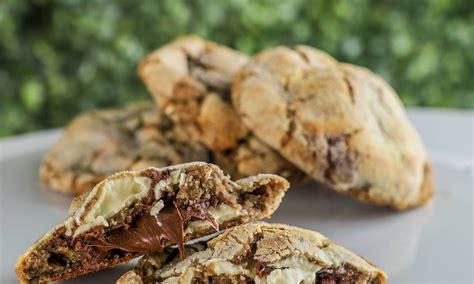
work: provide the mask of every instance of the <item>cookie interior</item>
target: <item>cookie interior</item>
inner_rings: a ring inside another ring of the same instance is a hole
[[[214,165],[203,163],[191,163],[182,166],[159,169],[152,168],[139,172],[125,172],[112,176],[95,187],[78,207],[74,209],[73,215],[38,241],[28,252],[19,259],[17,266],[17,273],[21,279],[28,281],[51,281],[70,278],[89,273],[126,261],[143,254],[161,250],[176,243],[181,249],[185,241],[200,237],[221,229],[252,220],[268,217],[276,209],[288,185],[284,179],[271,175],[261,175],[232,182]]]

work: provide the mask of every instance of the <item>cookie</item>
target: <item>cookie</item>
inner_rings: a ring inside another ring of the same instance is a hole
[[[174,121],[194,124],[201,134],[201,141],[213,150],[226,150],[237,146],[238,141],[246,136],[248,132],[229,103],[230,97],[229,93],[233,75],[247,62],[248,57],[238,52],[217,44],[205,41],[195,36],[183,36],[151,53],[139,64],[138,71],[140,77],[153,95],[158,106]]]
[[[429,200],[434,189],[432,166],[420,138],[408,119],[401,102],[391,87],[379,77],[365,68],[339,62],[319,50],[304,46],[293,48],[280,47],[261,52],[237,74],[233,85],[232,94],[234,106],[245,124],[261,139],[316,180],[339,192],[373,204],[403,209],[423,204]]]
[[[215,231],[258,219],[267,218],[276,210],[289,184],[285,179],[275,175],[264,174],[250,177],[233,182],[216,165],[200,162],[195,162],[162,168],[150,168],[140,171],[126,171],[115,174],[107,178],[94,187],[89,193],[79,196],[71,206],[71,215],[36,242],[17,260],[16,271],[21,282],[43,282],[67,279],[116,265],[141,255],[160,251],[177,243],[180,256],[184,256],[183,242],[207,235]]]
[[[193,134],[182,127],[175,127],[174,123],[158,110],[152,102],[139,102],[125,107],[112,109],[94,111],[82,114],[75,118],[65,129],[64,133],[57,143],[46,154],[40,167],[40,177],[48,187],[57,191],[73,194],[79,194],[90,190],[95,185],[107,176],[119,171],[147,168],[151,166],[160,167],[194,161],[211,161],[211,154],[204,146],[190,138]]]
[[[265,172],[281,175],[289,179],[292,183],[301,180],[305,175],[277,152],[267,146],[249,132],[231,105],[230,89],[233,77],[238,70],[248,61],[248,57],[238,52],[215,43],[205,41],[197,36],[183,36],[149,54],[139,65],[138,70],[139,75],[154,98],[157,104],[174,122],[195,130],[197,140],[213,151],[218,158],[217,163],[222,160],[230,160],[232,164],[237,164],[234,175],[245,174],[250,175]],[[254,156],[257,157],[252,162],[252,155],[247,155],[246,151],[258,149]],[[261,161],[271,164],[278,165],[270,168],[263,165]],[[239,164],[243,158],[247,161]]]
[[[122,276],[117,283],[263,283],[387,283],[387,278],[385,273],[361,257],[340,246],[335,244],[319,233],[295,227],[285,225],[261,223],[254,223],[241,225],[227,230],[221,235],[207,242],[203,242],[192,245],[187,248],[187,257],[183,262],[178,258],[176,252],[172,250],[143,257],[136,267]]]

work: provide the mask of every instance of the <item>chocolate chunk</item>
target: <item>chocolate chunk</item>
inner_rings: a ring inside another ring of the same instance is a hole
[[[354,180],[355,166],[355,153],[350,150],[347,144],[350,137],[349,135],[336,136],[338,137],[327,138],[328,148],[328,157],[327,157],[329,166],[325,174],[326,178],[336,183],[349,183]]]
[[[266,264],[261,262],[257,262],[255,265],[255,272],[258,277],[262,278],[266,277],[270,273],[272,269],[271,268],[266,266]]]
[[[165,179],[169,177],[170,172],[169,170],[163,171],[158,171],[151,168],[150,168],[145,170],[140,174],[143,176],[148,177],[153,180],[152,181],[150,188],[154,188],[155,185],[161,180]]]
[[[361,277],[361,273],[346,263],[344,266],[338,267],[333,267],[320,270],[316,274],[316,283],[330,284],[343,283],[356,283],[359,279]]]
[[[256,234],[253,239],[249,244],[248,249],[247,249],[241,254],[234,258],[231,262],[235,264],[241,264],[250,260],[253,259],[257,249],[257,243],[263,238],[263,234]]]

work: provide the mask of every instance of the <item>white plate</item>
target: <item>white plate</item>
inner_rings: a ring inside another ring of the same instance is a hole
[[[391,283],[472,283],[473,255],[472,247],[473,225],[472,199],[473,195],[473,112],[450,112],[434,110],[411,110],[410,117],[421,134],[434,160],[437,189],[433,202],[422,208],[400,213],[388,209],[376,208],[350,200],[311,185],[291,189],[271,221],[285,223],[319,231],[338,243],[367,258],[387,272]],[[37,239],[64,218],[71,198],[67,196],[51,192],[40,183],[37,172],[38,166],[44,153],[59,136],[59,131],[46,131],[2,140],[0,144],[0,191],[1,197],[0,218],[1,237],[0,283],[17,283],[14,268],[16,258],[22,253]],[[73,283],[113,283],[128,267],[125,265],[69,281]]]

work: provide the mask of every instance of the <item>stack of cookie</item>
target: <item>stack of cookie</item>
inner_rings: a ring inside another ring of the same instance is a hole
[[[403,106],[390,86],[367,69],[339,62],[322,51],[306,46],[269,48],[251,58],[229,48],[191,36],[181,37],[150,54],[139,64],[138,73],[157,103],[144,102],[117,109],[95,111],[80,115],[66,129],[63,136],[46,155],[40,170],[42,179],[51,189],[77,195],[72,204],[69,217],[39,240],[17,262],[17,274],[22,282],[43,282],[69,278],[107,268],[143,255],[138,265],[119,279],[119,283],[360,283],[386,283],[386,275],[366,260],[333,243],[318,233],[288,226],[263,223],[257,220],[270,217],[280,203],[287,188],[312,179],[340,193],[371,204],[391,207],[401,210],[423,204],[429,200],[433,191],[433,177],[429,158],[418,135],[407,119]],[[226,228],[220,236],[185,246],[185,242],[205,236]],[[239,180],[231,181],[229,175]]]

